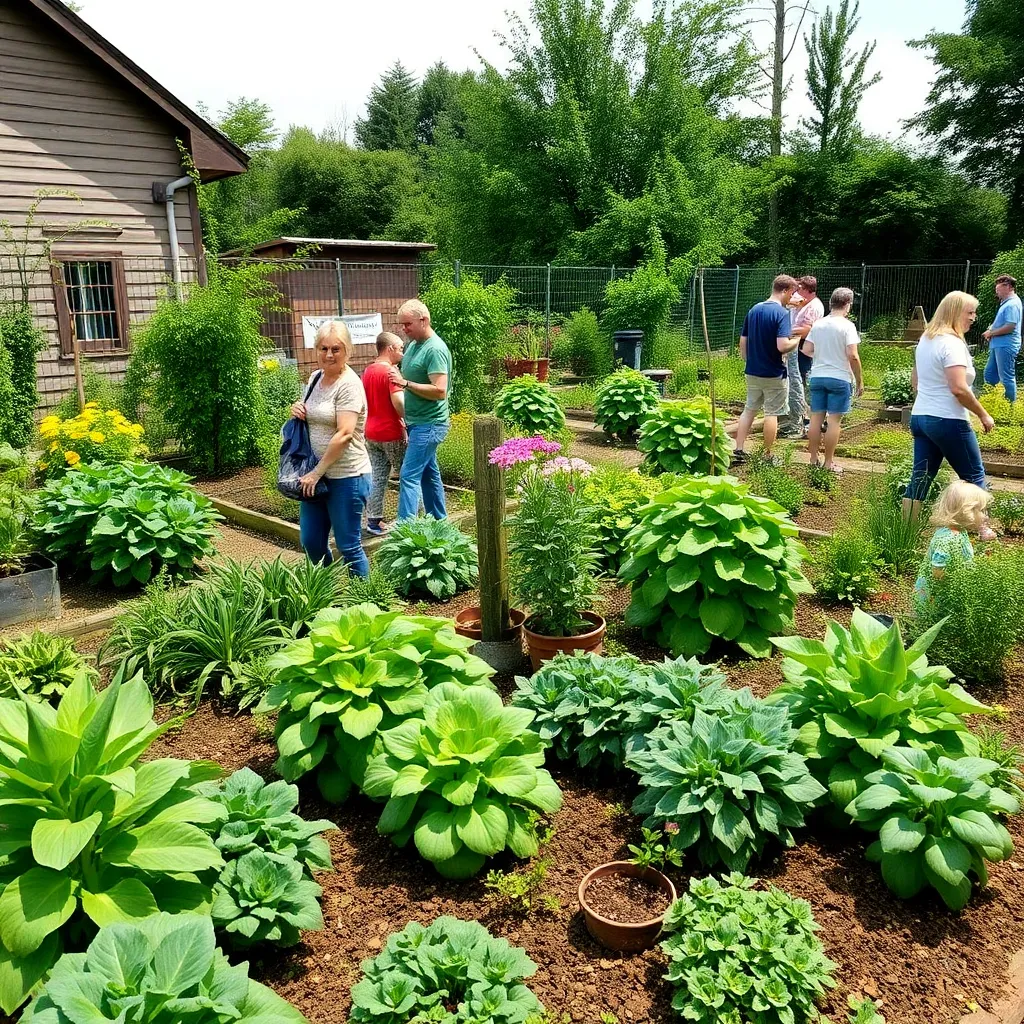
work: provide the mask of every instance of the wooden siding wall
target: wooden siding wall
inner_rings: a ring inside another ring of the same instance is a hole
[[[83,201],[59,198],[45,200],[37,216],[36,241],[42,242],[41,228],[90,218],[109,222],[120,231],[81,231],[55,243],[54,251],[119,251],[124,253],[130,323],[142,320],[151,312],[170,279],[169,241],[164,205],[152,202],[152,182],[173,180],[183,174],[175,140],[183,130],[117,78],[103,64],[70,41],[56,37],[52,28],[18,0],[0,0],[0,218],[10,222],[17,235],[39,188],[72,189]],[[29,295],[37,320],[46,331],[48,344],[39,361],[39,384],[43,407],[51,406],[74,385],[71,360],[60,358],[53,290],[48,268],[43,268]],[[189,190],[181,190],[176,197],[177,230],[189,277],[196,275]],[[126,359],[120,355],[89,357],[92,367],[119,377]],[[9,259],[0,252],[0,298],[13,298]]]

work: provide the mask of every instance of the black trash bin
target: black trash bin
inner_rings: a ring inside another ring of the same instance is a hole
[[[620,330],[613,333],[614,354],[616,361],[639,371],[641,363],[641,356],[644,334],[643,330]]]

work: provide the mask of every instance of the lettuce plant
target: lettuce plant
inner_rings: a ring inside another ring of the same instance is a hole
[[[654,473],[671,473],[705,475],[712,471],[712,419],[710,402],[704,398],[685,402],[663,402],[643,420],[636,446],[643,453],[645,470]],[[723,418],[720,413],[715,421],[714,442],[714,463],[718,472],[725,472],[729,466],[732,444],[726,432]]]
[[[797,530],[773,501],[751,495],[746,485],[731,477],[696,477],[678,484],[651,498],[625,542],[630,556],[619,572],[622,578],[632,582],[632,599],[626,613],[626,623],[644,628],[645,633],[674,654],[690,656],[706,652],[716,637],[733,642],[752,657],[767,657],[771,652],[770,636],[790,629],[798,595],[812,590],[799,569],[806,550],[796,538]]]
[[[794,846],[791,828],[803,826],[805,814],[826,791],[810,774],[805,759],[793,750],[796,734],[785,708],[753,704],[720,716],[695,711],[692,723],[678,720],[650,735],[646,749],[631,756],[625,763],[638,773],[641,792],[632,804],[634,812],[645,815],[644,827],[654,828],[670,827],[673,848],[682,852],[693,847],[702,865],[723,864],[731,870],[742,870],[772,841]]]
[[[868,859],[880,862],[883,879],[896,896],[909,899],[930,884],[950,909],[960,911],[970,899],[973,881],[984,887],[989,882],[985,861],[999,862],[1011,857],[1014,849],[1010,834],[996,816],[1015,813],[1019,808],[1018,800],[1008,792],[990,786],[986,781],[998,767],[997,763],[976,757],[949,758],[925,750],[899,746],[882,751],[883,767],[866,776],[867,787],[845,808],[849,816],[880,837],[867,850]]]
[[[682,1017],[697,1024],[807,1024],[820,1018],[814,1003],[835,983],[832,978],[836,965],[826,957],[809,904],[773,887],[764,891],[755,889],[756,880],[734,872],[720,882],[713,878],[690,879],[689,892],[673,903],[666,915],[661,948],[670,961],[666,977],[676,988],[672,1004]]]
[[[305,1016],[266,987],[248,978],[248,964],[232,967],[216,945],[211,918],[192,914],[175,916],[161,913],[136,921],[108,925],[100,930],[84,953],[66,954],[58,961],[46,983],[21,1018],[23,1024],[98,1024],[108,1021],[143,1024],[310,1024]]]
[[[467,535],[447,520],[437,520],[429,515],[400,521],[392,528],[376,552],[375,564],[396,581],[400,593],[408,596],[414,594],[445,600],[452,598],[459,591],[475,585],[478,572],[477,546]]]
[[[392,1024],[415,1020],[442,1022],[446,1024],[524,1024],[529,1016],[543,1013],[543,1007],[523,981],[536,973],[536,966],[522,949],[510,945],[505,939],[495,938],[479,923],[441,916],[426,928],[415,922],[390,936],[381,954],[362,963],[363,978],[352,988],[352,1024]]]
[[[222,815],[220,805],[197,794],[195,785],[219,776],[221,770],[213,763],[165,758],[139,762],[149,745],[170,726],[154,724],[151,693],[140,674],[125,682],[120,671],[102,693],[97,693],[84,672],[70,686],[56,709],[39,702],[0,700],[0,818],[3,822],[0,874],[0,1006],[10,1013],[60,957],[65,940],[78,941],[90,921],[97,926],[143,918],[161,909],[181,911],[203,908],[209,903],[211,877],[224,861],[205,829]]]
[[[508,381],[499,391],[494,402],[494,414],[510,427],[518,429],[528,434],[548,434],[556,432],[565,426],[565,415],[550,385],[537,379],[531,375],[524,375]]]
[[[80,672],[84,671],[92,678],[98,677],[95,670],[86,666],[85,659],[77,652],[71,639],[39,630],[9,641],[0,650],[0,695],[14,699],[20,693],[48,700],[61,697]]]
[[[797,637],[775,637],[772,642],[786,655],[781,666],[786,680],[767,700],[786,706],[799,731],[798,748],[807,756],[815,777],[828,785],[836,806],[843,809],[863,787],[865,776],[878,768],[883,751],[901,744],[955,756],[978,754],[978,741],[964,723],[962,715],[990,712],[989,708],[949,681],[952,674],[944,667],[929,664],[926,654],[942,623],[921,635],[913,645],[905,650],[898,622],[887,628],[860,609],[854,609],[850,629],[830,621],[824,642]]]
[[[595,403],[595,422],[607,433],[625,439],[635,435],[646,417],[658,407],[659,395],[657,385],[640,372],[630,368],[622,368],[609,376],[599,385]]]
[[[412,718],[381,735],[384,751],[367,766],[364,789],[368,796],[387,799],[377,830],[391,836],[396,845],[405,846],[411,837],[421,855],[446,877],[463,878],[477,874],[488,858],[507,848],[517,857],[528,858],[537,854],[538,844],[532,823],[532,812],[554,813],[561,807],[561,792],[544,767],[545,742],[530,728],[534,713],[518,707],[505,707],[496,691],[444,682],[431,691],[422,710],[423,718]]]

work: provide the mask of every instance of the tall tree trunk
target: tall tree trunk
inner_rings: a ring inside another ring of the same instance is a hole
[[[786,0],[775,0],[775,34],[772,85],[772,93],[770,149],[772,158],[781,157],[782,148],[782,116],[785,52]],[[770,198],[769,217],[769,246],[771,260],[777,265],[779,258],[779,213],[777,192],[773,192]]]

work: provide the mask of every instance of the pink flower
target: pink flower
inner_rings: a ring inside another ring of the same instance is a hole
[[[494,449],[489,454],[489,463],[507,469],[518,464],[534,461],[536,453],[552,454],[561,450],[561,446],[557,443],[547,441],[539,435],[531,438],[513,438]]]
[[[584,476],[588,475],[593,472],[594,467],[583,459],[575,458],[567,458],[563,456],[558,456],[544,463],[541,470],[542,476],[549,477],[558,472],[574,472]]]
[[[679,827],[678,823],[672,822],[667,822],[664,827],[665,832],[670,834],[674,834],[679,832]]]

